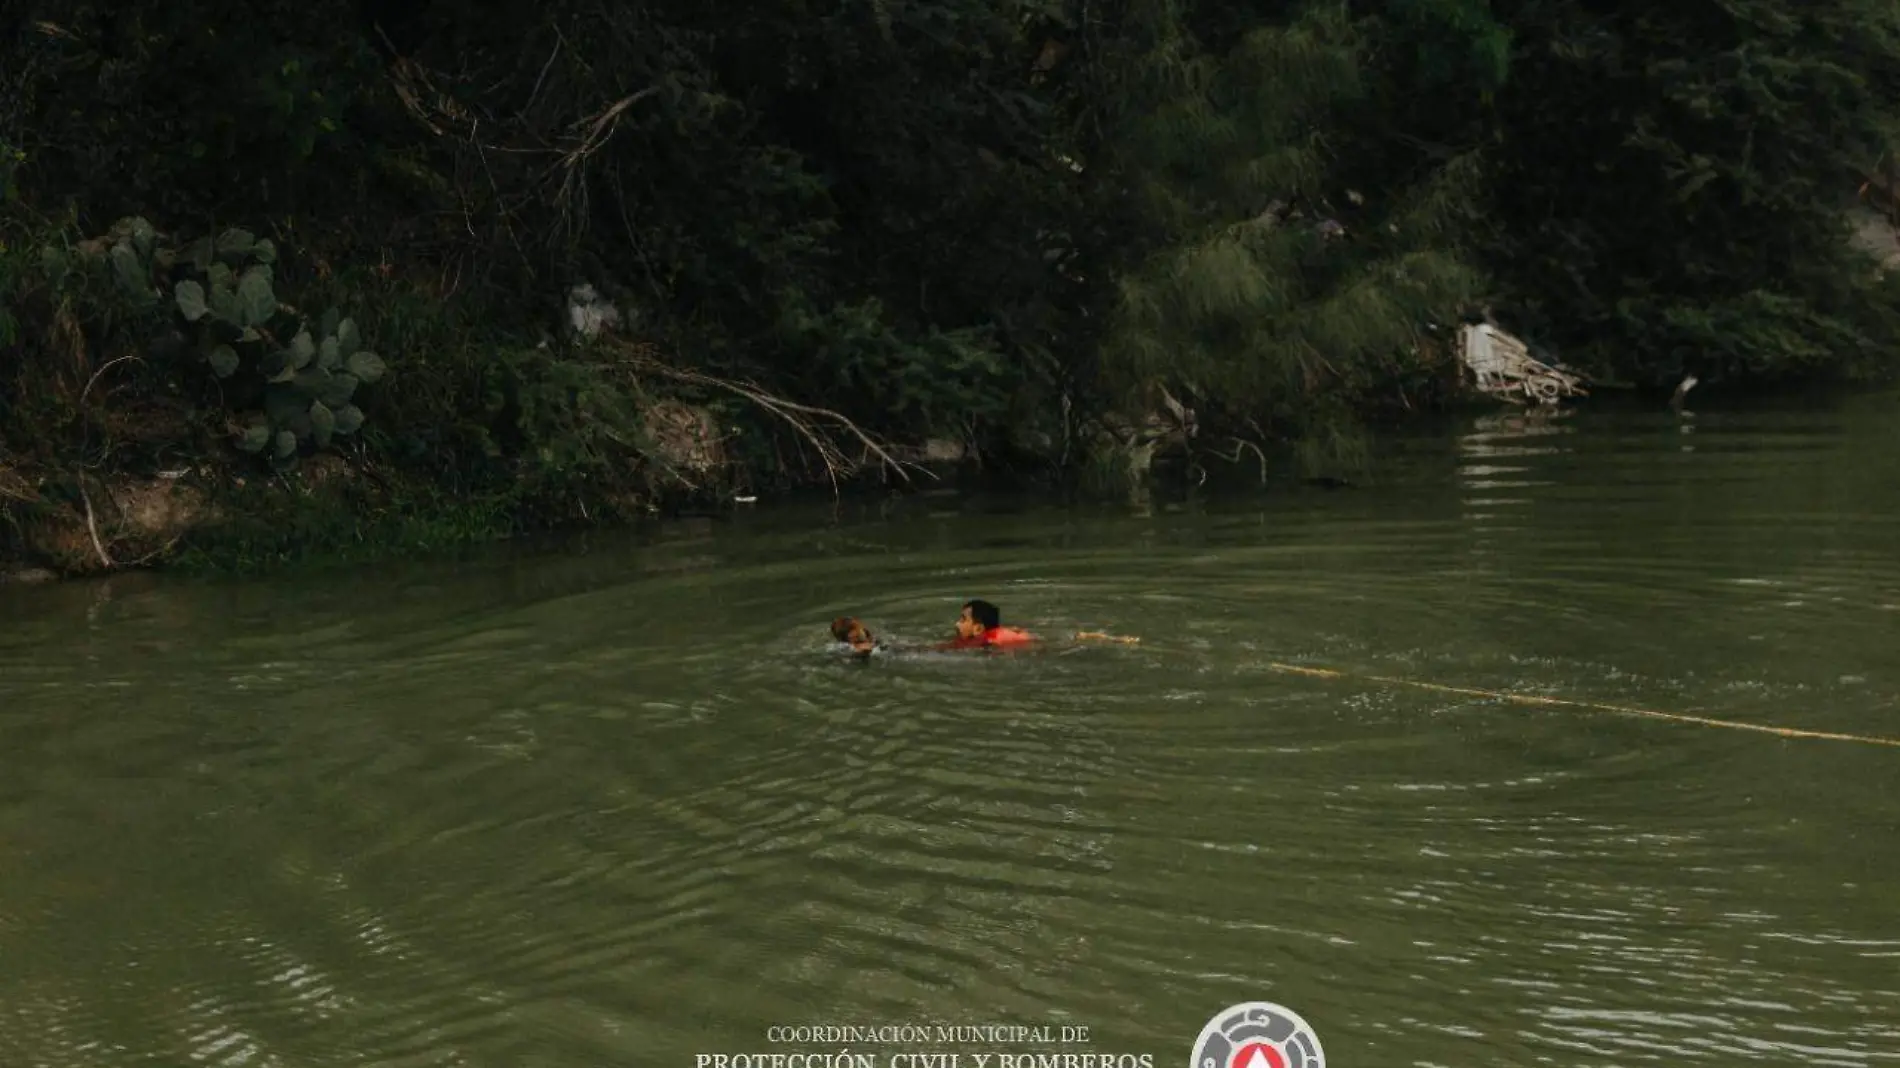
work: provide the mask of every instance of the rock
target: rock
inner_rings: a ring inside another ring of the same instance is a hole
[[[964,444],[960,441],[949,439],[930,439],[925,442],[923,449],[924,460],[928,463],[954,463],[963,460],[967,454]]]
[[[355,471],[346,460],[334,453],[317,453],[300,464],[301,481],[310,489],[319,489],[347,480]]]
[[[170,542],[207,520],[207,503],[204,493],[193,485],[173,480],[159,479],[153,481],[128,484],[117,488],[113,495],[119,511],[116,533],[123,537],[143,541]]]
[[[50,583],[58,580],[59,576],[56,572],[43,568],[27,568],[9,572],[0,572],[0,585],[15,584],[21,585]]]

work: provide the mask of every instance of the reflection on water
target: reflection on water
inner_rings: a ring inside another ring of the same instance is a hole
[[[1403,447],[1381,489],[1263,494],[1139,510],[1062,510],[937,497],[842,521],[777,509],[673,530],[650,544],[596,537],[565,552],[236,585],[154,578],[0,594],[0,962],[0,1062],[9,1065],[690,1065],[698,1053],[777,1052],[765,1030],[789,1024],[1081,1023],[1101,1050],[1180,1064],[1207,1017],[1236,1001],[1276,999],[1306,1017],[1339,1065],[1892,1064],[1900,1060],[1900,944],[1893,927],[1900,764],[1892,751],[1610,717],[1271,670],[1276,661],[1845,732],[1900,734],[1894,652],[1900,580],[1891,400],[1827,413],[1699,413],[1690,453],[1677,416],[1509,413]],[[1143,639],[1008,657],[919,656],[857,665],[830,654],[824,622],[848,610],[895,639],[934,640],[971,595],[1048,635],[1100,629]]]

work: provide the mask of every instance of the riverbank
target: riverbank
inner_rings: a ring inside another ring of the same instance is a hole
[[[552,324],[417,280],[413,271],[336,270],[322,253],[297,254],[283,241],[234,228],[200,237],[164,233],[133,216],[97,236],[15,229],[0,250],[13,388],[0,409],[0,582],[40,582],[152,568],[244,575],[432,556],[517,538],[636,527],[682,511],[715,514],[815,494],[902,495],[960,482],[1006,479],[1112,498],[1144,494],[1155,482],[1362,485],[1377,468],[1377,439],[1464,411],[1534,421],[1563,416],[1563,409],[1521,409],[1477,392],[1448,341],[1425,345],[1408,381],[1417,403],[1352,407],[1327,439],[1211,434],[1165,389],[1140,421],[1102,411],[1027,423],[1037,434],[988,454],[969,440],[873,435],[841,412],[670,362],[655,344],[625,335],[622,311],[590,293],[573,293]],[[1662,407],[1662,398],[1640,390],[1618,389],[1566,405]]]
[[[650,342],[616,328],[617,310],[572,294],[562,319],[440,288],[413,268],[337,270],[323,252],[294,249],[281,228],[268,238],[237,227],[201,235],[163,233],[142,217],[127,217],[96,237],[11,214],[0,230],[0,368],[11,387],[0,402],[0,573],[37,580],[155,566],[247,572],[314,558],[344,561],[420,553],[540,531],[623,525],[682,508],[725,507],[793,487],[926,477],[924,463],[961,454],[941,441],[881,441],[838,412],[779,396],[750,382],[681,365]]]
[[[555,517],[495,485],[454,496],[411,471],[392,477],[358,453],[321,455],[282,472],[260,476],[232,458],[153,476],[89,471],[87,495],[73,503],[71,483],[50,482],[37,503],[13,489],[5,505],[8,552],[0,555],[0,585],[33,584],[138,571],[255,578],[412,561],[423,564],[509,546],[562,546],[671,529],[682,520],[757,524],[772,515],[898,514],[944,507],[944,502],[992,499],[1007,510],[1029,500],[1062,500],[1088,514],[1177,511],[1235,495],[1294,504],[1321,490],[1366,493],[1406,489],[1420,473],[1410,455],[1420,437],[1568,433],[1598,422],[1652,422],[1690,435],[1700,426],[1809,412],[1821,417],[1839,406],[1840,394],[1816,386],[1796,395],[1748,393],[1698,397],[1712,403],[1702,414],[1677,415],[1652,394],[1615,392],[1556,408],[1521,408],[1469,395],[1464,403],[1377,424],[1357,465],[1310,476],[1291,446],[1266,454],[1213,455],[1204,447],[1158,457],[1157,467],[1141,480],[1108,482],[1050,468],[986,470],[974,462],[922,459],[901,478],[860,477],[835,489],[823,480],[781,481],[763,492],[732,470],[716,483],[656,487],[617,512],[586,510]]]
[[[547,530],[604,527],[816,486],[905,487],[927,465],[1126,488],[1159,464],[1295,469],[1308,478],[1364,470],[1375,429],[1460,403],[1457,324],[1486,316],[1589,379],[1658,391],[1890,379],[1900,368],[1900,272],[1880,270],[1891,183],[1900,16],[1840,0],[1765,0],[1763,24],[1657,19],[1650,10],[1319,2],[1261,12],[1221,3],[1137,4],[1109,20],[977,0],[931,0],[815,14],[796,5],[763,8],[741,26],[703,5],[654,0],[620,8],[288,5],[138,3],[60,7],[0,38],[0,558],[71,575],[150,565],[259,568],[314,555],[397,553]],[[1786,83],[1759,87],[1714,57],[1747,54]],[[1646,70],[1686,72],[1659,87]]]
[[[1204,448],[1198,418],[1163,386],[1147,393],[1145,410],[1062,404],[1027,410],[1001,435],[934,436],[932,424],[894,428],[887,410],[840,412],[822,392],[793,399],[744,377],[700,369],[627,327],[628,310],[579,285],[552,314],[543,299],[513,305],[446,287],[414,265],[338,268],[339,251],[296,246],[294,230],[169,233],[134,215],[93,236],[16,211],[0,221],[0,300],[8,342],[0,366],[11,386],[0,411],[0,573],[34,581],[152,567],[249,574],[300,563],[382,560],[540,533],[627,526],[685,509],[718,511],[809,490],[899,493],[972,471],[1125,493],[1162,469],[1223,464],[1258,471],[1363,462],[1363,441],[1336,430],[1325,451],[1303,450],[1274,423]],[[1455,399],[1458,368],[1441,345],[1430,389],[1411,384],[1421,401]]]

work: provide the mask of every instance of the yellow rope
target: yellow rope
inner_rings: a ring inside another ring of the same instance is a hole
[[[1464,696],[1491,698],[1522,705],[1578,708],[1615,714],[1770,734],[1778,737],[1841,741],[1900,748],[1900,738],[1817,731],[1771,725],[1756,724],[1627,706],[1453,686],[1403,678],[1373,675],[1355,675],[1332,669],[1301,666],[1274,662],[1267,665],[1273,671],[1319,678],[1345,680],[1357,679],[1365,681]],[[1103,632],[1087,631],[1075,634],[1077,640],[1096,640],[1133,644],[1139,643],[1139,637],[1114,636]]]
[[[1267,667],[1279,672],[1319,678],[1346,680],[1354,679],[1457,695],[1493,698],[1523,705],[1572,707],[1625,715],[1772,734],[1781,737],[1843,741],[1900,748],[1900,738],[1817,731],[1733,721],[1626,706],[1451,686],[1402,678],[1371,675],[1355,675],[1330,669],[1271,663]]]

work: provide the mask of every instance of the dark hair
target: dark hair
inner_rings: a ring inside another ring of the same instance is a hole
[[[963,607],[970,611],[972,619],[987,629],[993,629],[1000,626],[1000,611],[997,606],[984,600],[977,599],[967,602]]]

